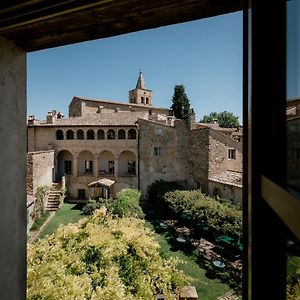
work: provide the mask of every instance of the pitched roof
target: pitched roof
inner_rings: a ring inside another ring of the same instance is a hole
[[[211,181],[223,184],[235,186],[241,188],[243,187],[243,181],[242,183],[243,178],[243,174],[241,172],[229,171],[225,171],[208,177],[209,181]]]
[[[118,111],[120,112],[108,113],[100,113],[90,114],[85,116],[75,117],[60,119],[56,120],[53,124],[40,124],[37,126],[134,126],[140,117],[143,119],[147,118],[148,114],[147,112],[130,112]]]

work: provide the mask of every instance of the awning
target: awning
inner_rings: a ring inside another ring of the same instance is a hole
[[[101,186],[108,187],[112,186],[115,182],[115,181],[105,178],[101,179],[100,179],[96,181],[94,181],[88,184],[88,186],[93,187]]]

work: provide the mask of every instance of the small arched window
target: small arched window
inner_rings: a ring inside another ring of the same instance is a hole
[[[77,139],[80,140],[84,140],[84,131],[80,129],[80,130],[77,131]]]
[[[146,97],[146,104],[149,104],[149,99],[150,98]]]
[[[100,129],[97,131],[97,138],[98,140],[102,140],[106,138],[105,137],[104,130]]]
[[[64,134],[62,130],[57,130],[56,133],[56,139],[59,140],[63,140],[64,138]]]
[[[69,140],[73,140],[74,138],[74,134],[73,130],[68,130],[66,134],[66,139]]]
[[[144,97],[141,97],[141,103],[144,104]]]
[[[87,140],[94,140],[95,139],[95,135],[94,130],[90,129],[87,131]]]
[[[128,139],[136,139],[136,130],[134,129],[130,129],[128,132]]]
[[[125,130],[121,129],[118,131],[118,139],[125,139],[126,138],[125,135]]]
[[[109,129],[107,133],[107,139],[111,140],[114,139],[115,139],[115,131],[113,129]]]

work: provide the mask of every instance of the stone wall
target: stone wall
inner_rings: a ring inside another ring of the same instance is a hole
[[[94,188],[91,188],[87,185],[92,182],[99,179],[99,177],[91,176],[78,176],[76,177],[72,175],[67,175],[66,178],[67,196],[71,199],[78,199],[78,190],[81,189],[85,190],[86,198],[94,197]],[[110,187],[110,196],[114,198],[120,190],[124,188],[133,188],[138,189],[138,176],[128,176],[126,177],[106,177],[117,182]],[[100,188],[96,188],[96,198],[98,198],[101,193]]]
[[[208,180],[209,158],[209,128],[203,128],[190,131],[189,147],[188,158],[187,156],[188,162],[188,168],[189,172],[188,179],[188,184],[190,188],[197,189],[201,189],[201,191],[206,192],[208,191]]]
[[[215,189],[218,189],[219,193],[219,197],[224,199],[231,200],[233,203],[238,204],[242,207],[242,188],[235,186],[231,185],[227,185],[225,184],[212,181],[209,181],[209,195],[214,196],[215,192]]]
[[[36,190],[38,186],[47,185],[52,185],[53,180],[54,158],[54,153],[53,149],[48,151],[30,152],[27,155],[27,195],[35,195]]]
[[[190,188],[199,188],[205,193],[209,192],[208,187],[208,177],[215,174],[228,170],[242,172],[242,144],[233,140],[232,138],[207,127],[196,129],[190,131],[188,164],[189,173],[188,182]],[[236,149],[236,159],[228,159],[228,149]]]
[[[0,287],[0,299],[19,300],[25,299],[26,291],[26,196],[26,94],[26,53],[7,40],[0,36],[0,84],[1,88],[0,99],[0,171],[0,183],[1,199],[0,222],[0,235],[2,248],[0,246],[0,276],[1,280]]]
[[[209,171],[208,176],[209,176],[228,170],[242,172],[242,143],[234,141],[233,139],[228,136],[217,131],[209,128]],[[236,149],[236,159],[228,159],[228,149]]]
[[[137,105],[132,103],[107,101],[95,100],[87,100],[81,99],[77,97],[74,97],[69,106],[69,116],[71,117],[78,116],[82,116],[97,113],[99,106],[102,106],[102,112],[114,112],[117,107],[122,111],[130,111],[128,110],[140,112],[155,113],[167,115],[170,113],[169,109],[164,108],[154,107],[150,105]]]
[[[186,184],[188,170],[187,167],[186,159],[188,151],[188,129],[185,121],[176,120],[174,127],[169,127],[162,124],[156,123],[150,121],[139,119],[139,155],[140,167],[139,172],[140,176],[139,180],[140,184],[139,188],[142,192],[143,198],[147,197],[148,186],[157,180],[176,181]],[[159,149],[159,155],[155,155],[154,148]]]

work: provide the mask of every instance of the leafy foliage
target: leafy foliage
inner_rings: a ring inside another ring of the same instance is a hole
[[[45,213],[45,198],[46,194],[50,189],[52,187],[45,185],[41,186],[38,186],[36,192],[35,196],[36,198],[34,205],[33,214],[33,219],[37,219],[42,215]]]
[[[100,198],[96,200],[94,199],[89,199],[86,205],[84,205],[82,209],[82,213],[85,215],[92,215],[93,213],[96,209],[100,209],[102,206],[106,206],[106,204],[108,201],[108,200],[101,198]]]
[[[44,213],[40,215],[40,217],[36,219],[30,229],[30,231],[36,231],[45,223],[48,218],[50,214],[49,211],[45,211]]]
[[[143,212],[139,204],[139,199],[140,201],[141,194],[138,190],[134,189],[122,189],[117,195],[116,199],[113,200],[109,206],[108,204],[108,209],[111,213],[120,217],[130,217],[143,218],[144,216]]]
[[[177,190],[181,190],[181,186],[176,182],[169,182],[162,180],[157,180],[149,186],[149,197],[151,200],[151,202],[159,202],[163,201],[163,198],[166,192]]]
[[[177,263],[174,259],[162,259],[159,253],[159,247],[151,231],[145,228],[142,220],[131,218],[116,218],[107,213],[104,207],[94,213],[92,217],[83,219],[75,224],[70,224],[57,230],[54,234],[43,239],[34,244],[28,245],[27,294],[27,299],[109,299],[113,300],[130,299],[153,299],[157,293],[164,293],[168,299],[175,299],[174,293],[187,283],[187,278],[175,267]]]
[[[96,200],[92,199],[89,199],[87,204],[82,209],[84,215],[90,215],[97,209],[102,207],[106,207],[108,211],[117,216],[122,217],[130,217],[143,218],[144,216],[143,212],[139,204],[139,199],[140,201],[141,194],[138,190],[134,189],[122,189],[117,195],[116,199],[106,199],[100,198]]]
[[[174,89],[174,93],[172,99],[172,104],[171,109],[173,110],[174,114],[175,117],[181,119],[187,119],[188,117],[189,112],[190,108],[190,103],[188,98],[185,92],[185,89],[183,85],[175,85]]]
[[[235,128],[239,126],[239,124],[238,117],[234,115],[234,114],[230,112],[225,111],[220,113],[215,112],[211,112],[208,116],[206,114],[200,122],[205,123],[212,123],[216,121],[217,121],[220,127],[225,128]]]
[[[206,224],[217,233],[221,235],[228,235],[236,240],[240,239],[242,232],[242,212],[234,207],[220,202],[204,195],[199,191],[195,190],[189,191],[180,191],[167,192],[164,197],[164,199],[171,209],[173,211],[179,216],[183,215],[187,218],[191,220],[193,226],[200,224]]]

